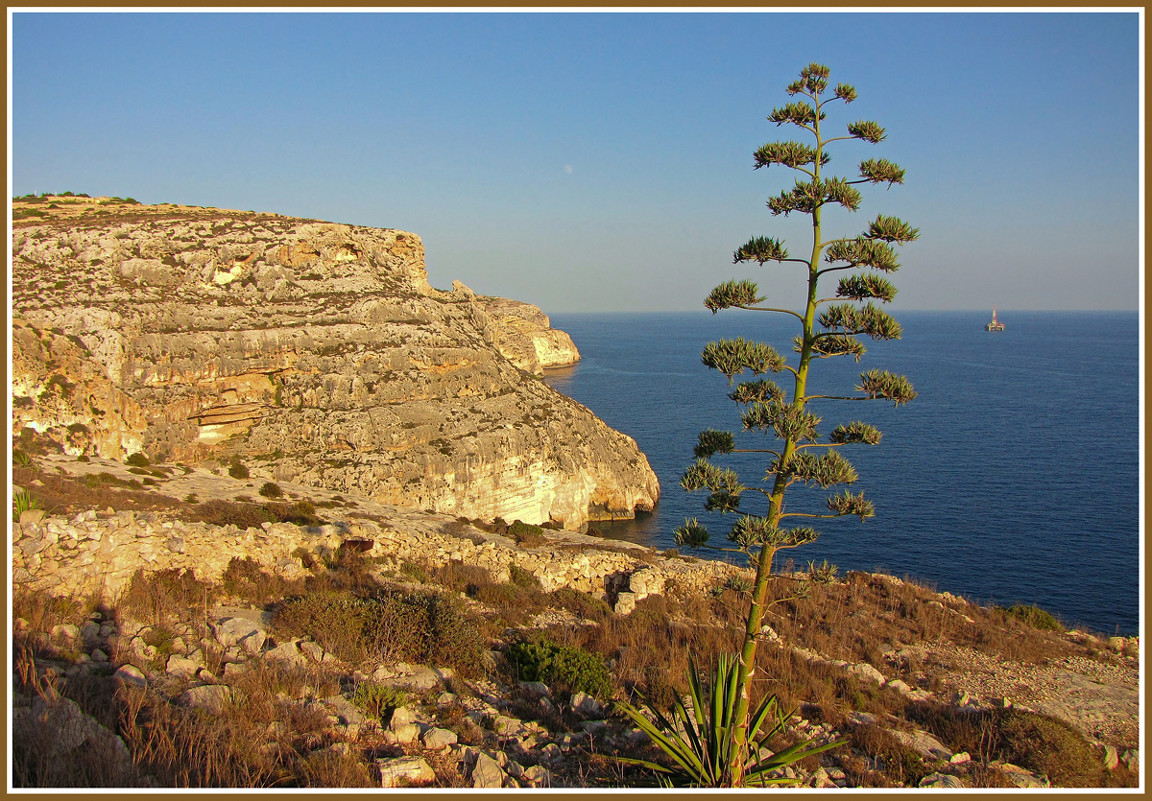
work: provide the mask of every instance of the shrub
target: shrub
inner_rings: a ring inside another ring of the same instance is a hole
[[[208,584],[197,579],[192,569],[169,568],[148,574],[141,569],[134,574],[127,590],[120,602],[120,608],[139,619],[152,621],[154,627],[172,619],[188,619],[197,610],[202,610],[213,598],[213,590]]]
[[[346,662],[360,662],[370,656],[387,660],[451,667],[462,675],[476,675],[483,644],[474,621],[455,600],[435,593],[411,592],[398,588],[381,588],[369,595],[357,595],[349,591],[321,591],[285,601],[275,613],[273,624],[291,636],[308,636]]]
[[[1064,627],[1048,612],[1035,606],[1021,604],[1017,604],[1005,609],[1000,610],[1006,615],[1015,618],[1028,625],[1041,630],[1055,631],[1060,632],[1064,631]]]
[[[427,571],[419,563],[407,561],[402,561],[400,565],[400,573],[405,576],[409,577],[418,582],[423,583],[427,583],[429,579]]]
[[[236,479],[246,479],[250,477],[249,469],[241,463],[238,457],[233,457],[228,469],[229,476]]]
[[[198,504],[195,511],[195,517],[200,520],[215,525],[234,525],[241,529],[258,528],[265,522],[276,522],[274,516],[266,508],[252,503],[234,502],[217,499],[213,499]]]
[[[259,493],[261,496],[269,499],[282,497],[283,493],[280,487],[276,484],[272,482],[266,482],[259,488]]]
[[[341,659],[353,663],[362,661],[369,653],[364,640],[364,630],[370,615],[370,603],[348,591],[323,590],[284,601],[274,612],[273,623],[275,628],[291,636],[307,636]]]
[[[129,455],[125,460],[125,463],[130,466],[138,468],[142,468],[147,467],[150,463],[149,459],[142,453],[137,452]]]
[[[267,503],[262,507],[271,515],[275,522],[285,522],[303,526],[321,525],[323,521],[316,513],[315,506],[309,501],[299,501],[294,503]]]
[[[543,534],[544,529],[539,526],[524,523],[518,520],[509,525],[507,531],[507,536],[511,537],[520,546],[526,548],[531,548],[550,542]]]
[[[366,639],[387,658],[398,661],[451,667],[462,675],[475,675],[480,664],[483,642],[474,618],[466,614],[457,600],[441,594],[384,588],[370,596],[371,609],[366,631]]]
[[[370,682],[361,682],[356,688],[351,698],[352,703],[377,719],[383,718],[389,711],[406,705],[410,699],[406,691],[396,687]]]
[[[433,577],[436,583],[454,591],[465,592],[470,596],[475,597],[480,587],[493,583],[491,575],[486,569],[479,566],[466,564],[459,560],[451,560],[444,565],[434,568]]]
[[[543,587],[535,574],[517,565],[513,564],[509,566],[510,574],[510,582],[516,586],[539,590]]]
[[[571,693],[583,692],[601,699],[611,695],[613,684],[612,678],[602,658],[582,649],[559,645],[546,638],[536,642],[526,641],[514,643],[508,647],[507,656],[519,679],[527,681],[540,681]]]
[[[1092,747],[1076,729],[1064,721],[1038,713],[1009,709],[997,711],[999,734],[999,757],[1007,761],[1023,766],[1036,773],[1047,776],[1054,786],[1069,787],[1100,786],[1104,769]]]

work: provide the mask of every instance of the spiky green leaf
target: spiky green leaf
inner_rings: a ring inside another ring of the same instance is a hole
[[[775,400],[767,402],[755,402],[740,415],[745,430],[773,431],[779,439],[799,442],[815,440],[817,435],[816,428],[822,418],[808,411],[802,402],[791,404]]]
[[[792,141],[766,143],[754,152],[754,169],[779,164],[792,168],[797,168],[815,163],[817,153],[816,149],[808,145]]]
[[[821,182],[820,187],[822,194],[821,203],[836,203],[851,211],[857,210],[862,199],[861,193],[841,178],[833,178]]]
[[[902,328],[896,320],[873,304],[868,303],[858,308],[850,303],[829,305],[821,314],[819,320],[822,326],[832,332],[844,334],[864,334],[875,340],[892,340],[899,339],[902,333]]]
[[[767,518],[754,515],[743,515],[735,521],[727,536],[728,540],[745,549],[757,548],[766,545],[774,545],[780,536],[780,529],[770,524]]]
[[[795,454],[787,464],[785,473],[788,477],[811,485],[823,487],[853,483],[859,478],[855,468],[836,450],[830,450],[818,456],[807,453]]]
[[[857,362],[866,351],[865,347],[856,337],[840,334],[822,334],[813,344],[812,353],[819,358],[825,358],[846,355],[853,356]],[[798,352],[802,342],[798,342],[797,347]]]
[[[894,248],[885,241],[877,241],[863,236],[852,240],[839,240],[832,243],[825,249],[825,261],[829,263],[845,262],[851,267],[862,267],[874,269],[884,272],[895,272],[899,266]]]
[[[767,117],[768,121],[781,125],[785,123],[789,123],[804,126],[812,126],[815,122],[815,111],[810,104],[798,101],[773,110],[771,114]]]
[[[850,515],[857,516],[862,520],[873,517],[875,513],[874,503],[864,498],[863,493],[854,495],[846,491],[841,494],[833,495],[827,499],[826,504],[830,511],[837,515],[846,516]]]
[[[683,525],[676,528],[673,533],[676,546],[681,547],[699,548],[704,546],[710,538],[707,528],[695,518],[690,518],[685,520]]]
[[[729,398],[737,403],[746,405],[758,402],[763,403],[771,401],[783,402],[785,395],[784,390],[774,382],[766,379],[762,379],[754,381],[744,382],[737,384],[735,389],[728,394]]]

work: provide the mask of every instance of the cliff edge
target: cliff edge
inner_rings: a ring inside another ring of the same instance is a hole
[[[50,196],[13,201],[13,435],[22,446],[119,459],[139,451],[151,459],[190,463],[241,461],[283,480],[361,494],[382,503],[488,519],[498,517],[577,528],[591,520],[625,518],[652,507],[660,493],[657,478],[633,439],[606,426],[586,408],[551,389],[535,376],[547,367],[573,363],[579,356],[567,335],[552,328],[536,306],[477,295],[459,282],[447,293],[429,286],[420,237],[406,232],[289,218],[280,215],[171,205],[148,206],[118,199]]]

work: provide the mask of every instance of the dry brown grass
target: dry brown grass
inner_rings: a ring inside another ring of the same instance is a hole
[[[189,504],[144,488],[142,484],[134,488],[121,480],[100,477],[100,474],[89,476],[87,480],[61,475],[45,473],[34,466],[30,467],[13,465],[13,483],[24,488],[37,500],[39,507],[50,514],[68,516],[85,510],[112,508],[119,510],[180,512],[188,509]],[[32,485],[33,480],[38,480],[41,485]]]

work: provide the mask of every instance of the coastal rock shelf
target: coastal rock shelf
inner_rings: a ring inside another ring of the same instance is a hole
[[[365,495],[381,502],[465,516],[556,523],[575,529],[591,520],[626,518],[652,508],[659,494],[658,480],[633,439],[609,428],[588,409],[548,388],[537,376],[546,368],[571,364],[580,357],[567,334],[553,330],[539,308],[507,299],[483,297],[458,282],[447,292],[428,285],[422,240],[412,233],[287,218],[279,215],[166,205],[146,206],[99,198],[50,197],[16,203],[13,239],[13,435],[28,445],[45,438],[68,454],[121,459],[138,451],[155,460],[197,463],[235,459],[266,469],[274,478]]]

